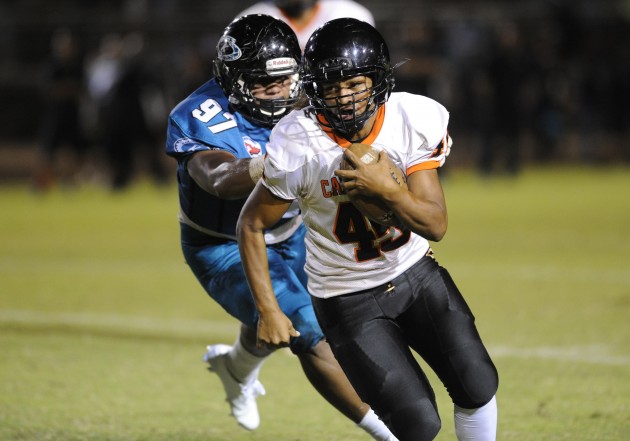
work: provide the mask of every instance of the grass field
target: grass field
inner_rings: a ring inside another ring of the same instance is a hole
[[[96,186],[35,196],[24,186],[0,186],[0,440],[231,441],[363,441],[369,438],[327,405],[308,385],[295,358],[287,352],[275,354],[260,374],[268,394],[258,400],[263,424],[253,433],[240,429],[229,415],[218,378],[205,372],[201,357],[207,343],[233,342],[238,326],[208,299],[182,260],[178,239],[176,187],[158,189],[141,182],[126,193],[114,195]],[[478,326],[499,369],[499,440],[508,441],[630,440],[630,181],[630,168],[549,168],[525,171],[517,180],[500,177],[482,180],[470,172],[453,170],[444,181],[449,207],[450,226],[446,239],[434,246],[439,261],[447,266],[477,315]],[[450,402],[442,386],[432,376],[444,424],[438,440],[455,440]]]

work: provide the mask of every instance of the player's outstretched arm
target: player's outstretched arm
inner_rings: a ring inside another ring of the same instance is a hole
[[[209,193],[219,198],[228,200],[245,198],[249,195],[259,177],[254,181],[251,171],[252,161],[257,162],[261,161],[262,157],[238,159],[228,152],[220,150],[208,150],[195,153],[187,164],[188,172],[198,185]]]
[[[254,299],[259,313],[258,332],[258,342],[278,346],[284,346],[289,344],[291,338],[299,335],[298,331],[294,329],[290,320],[281,310],[274,293],[269,273],[266,245],[264,238],[264,230],[271,227],[279,221],[290,205],[290,201],[281,200],[272,195],[262,184],[258,183],[243,207],[237,225],[237,236],[243,267]]]

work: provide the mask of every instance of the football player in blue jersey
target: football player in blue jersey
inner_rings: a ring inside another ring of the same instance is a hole
[[[233,346],[220,344],[208,346],[204,359],[221,380],[233,415],[241,426],[249,430],[257,429],[260,421],[255,397],[265,392],[257,377],[263,362],[277,347],[257,345],[257,329],[259,317],[242,268],[235,229],[240,210],[262,173],[266,145],[273,127],[300,99],[299,65],[301,53],[295,33],[282,21],[267,15],[248,15],[235,20],[226,27],[217,45],[217,56],[213,63],[214,77],[173,108],[168,121],[166,153],[177,160],[180,205],[181,245],[187,263],[208,294],[226,311],[241,322],[241,331]],[[308,379],[318,392],[338,410],[377,440],[395,440],[394,436],[367,405],[361,401],[340,368],[317,322],[306,287],[304,237],[305,231],[297,206],[266,232],[267,253],[278,304],[294,325],[290,349],[297,356]]]

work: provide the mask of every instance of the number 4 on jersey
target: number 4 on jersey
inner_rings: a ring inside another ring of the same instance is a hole
[[[351,202],[341,202],[338,207],[337,218],[333,232],[340,243],[345,244],[352,243],[356,244],[354,252],[356,260],[360,262],[371,260],[380,257],[382,252],[387,252],[398,248],[408,242],[411,234],[408,229],[404,229],[399,237],[387,239],[381,241],[377,240],[384,236],[391,227],[381,225],[373,222],[362,214]]]

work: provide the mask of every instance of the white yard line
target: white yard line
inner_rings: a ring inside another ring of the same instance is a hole
[[[28,310],[0,309],[0,324],[13,324],[41,326],[67,326],[88,329],[105,329],[119,332],[164,335],[193,338],[207,336],[214,334],[236,336],[240,325],[234,320],[168,319],[164,318],[76,312],[68,313],[52,313]],[[548,360],[623,366],[630,366],[630,356],[611,353],[612,349],[605,345],[585,345],[583,346],[555,346],[533,347],[492,346],[488,348],[491,355],[496,358],[544,359]]]
[[[179,319],[108,314],[102,314],[82,312],[54,313],[26,310],[0,309],[0,323],[15,323],[25,325],[68,326],[84,328],[113,329],[120,331],[160,334],[168,333],[170,335],[195,337],[213,334],[237,334],[240,325],[234,320],[221,320]]]
[[[604,345],[586,345],[584,346],[571,346],[567,347],[557,346],[525,348],[520,348],[505,346],[499,346],[489,347],[488,350],[492,357],[501,358],[515,358],[532,359],[532,358],[556,361],[568,361],[580,363],[626,366],[630,365],[630,356],[619,355],[611,354],[610,348]]]

